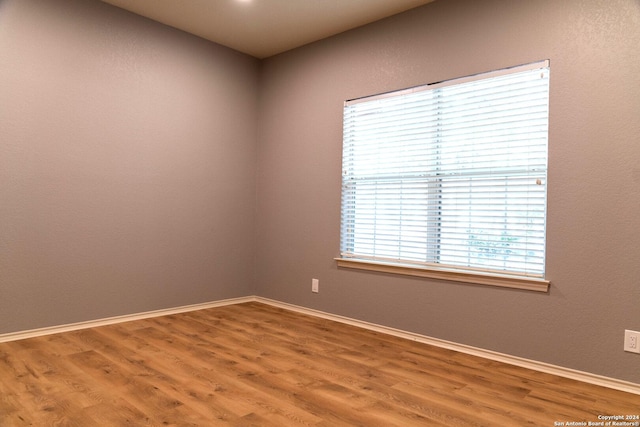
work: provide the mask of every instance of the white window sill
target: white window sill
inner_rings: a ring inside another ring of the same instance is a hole
[[[339,267],[371,271],[436,279],[483,285],[522,289],[539,292],[548,292],[550,281],[540,278],[491,273],[456,270],[443,268],[418,266],[397,264],[375,261],[344,258],[335,258]]]

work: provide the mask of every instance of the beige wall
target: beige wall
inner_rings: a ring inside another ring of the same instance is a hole
[[[622,352],[624,328],[640,330],[640,3],[636,0],[489,1],[444,0],[264,61],[261,77],[257,236],[258,247],[256,275],[258,295],[478,347],[640,383],[639,355]],[[337,269],[332,258],[339,254],[341,126],[343,100],[529,62],[550,58],[551,74],[547,273],[552,283],[550,294],[477,286]],[[311,278],[320,279],[320,294],[311,294]]]
[[[252,283],[253,238],[254,234],[257,60],[131,14],[98,1],[6,0],[0,2],[0,333],[254,294]]]
[[[621,351],[624,328],[640,330],[640,190],[640,54],[640,3],[636,0],[440,0],[415,10],[260,62],[251,58],[92,0],[0,0],[0,333],[254,294],[478,347],[640,383],[639,356]],[[342,102],[347,99],[542,59],[551,59],[551,91],[548,253],[549,294],[460,284],[337,269],[333,260],[339,249]],[[311,294],[310,278],[320,278],[320,294]]]

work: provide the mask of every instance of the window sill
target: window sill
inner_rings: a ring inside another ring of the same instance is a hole
[[[489,273],[454,270],[444,268],[430,267],[396,264],[365,260],[342,258],[335,258],[339,267],[371,271],[436,279],[484,285],[521,289],[546,293],[549,289],[550,282],[546,280],[539,278],[505,275]]]

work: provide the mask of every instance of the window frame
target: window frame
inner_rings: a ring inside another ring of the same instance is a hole
[[[548,291],[550,283],[543,274],[514,273],[506,271],[479,269],[472,267],[460,267],[435,263],[421,263],[403,262],[403,260],[369,259],[354,257],[347,257],[341,251],[341,256],[336,258],[337,267],[429,278],[451,281],[530,290],[544,292]],[[511,67],[493,71],[421,86],[361,98],[344,102],[346,107],[350,103],[381,99],[400,96],[418,91],[435,90],[441,87],[456,85],[483,79],[487,79],[520,72],[544,68],[549,69],[549,59],[528,64]],[[341,250],[343,247],[344,226],[346,221],[344,212],[341,212]],[[546,168],[545,171],[545,181],[544,220],[546,229]],[[433,221],[426,221],[426,228],[434,228]],[[341,210],[345,207],[344,192],[341,204]],[[542,257],[546,257],[546,249],[544,249]],[[546,248],[546,234],[545,230],[545,239],[544,248]],[[545,161],[549,158],[547,150]]]

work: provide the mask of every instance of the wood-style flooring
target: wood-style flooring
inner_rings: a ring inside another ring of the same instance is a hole
[[[570,422],[599,422],[598,415],[640,415],[640,396],[604,388],[443,349],[257,303],[245,303],[58,334],[0,344],[0,426],[298,426],[552,426]]]

